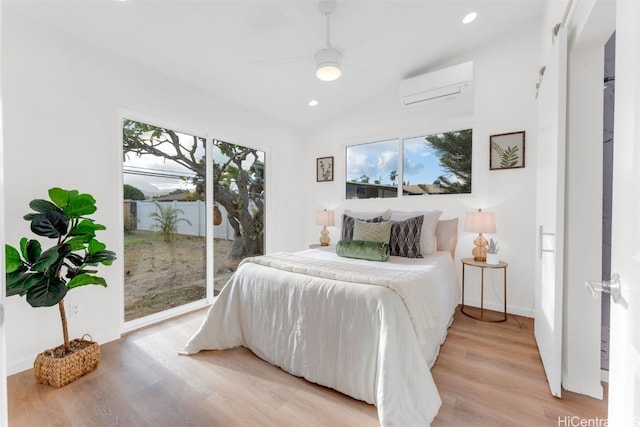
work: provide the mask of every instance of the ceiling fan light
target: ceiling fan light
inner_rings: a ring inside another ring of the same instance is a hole
[[[318,66],[316,72],[316,77],[323,81],[333,81],[337,79],[341,76],[341,70],[338,64],[325,63]]]
[[[335,49],[331,48],[329,49],[322,49],[316,53],[315,57],[316,63],[316,77],[323,81],[332,81],[338,79],[341,75],[341,68],[340,64],[341,56],[340,52]]]

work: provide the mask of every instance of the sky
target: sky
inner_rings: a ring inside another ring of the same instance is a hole
[[[370,183],[379,178],[381,184],[391,184],[390,171],[399,171],[398,156],[401,141],[397,139],[389,140],[351,146],[347,146],[347,180],[360,180],[362,175],[370,176]],[[447,173],[439,166],[439,160],[424,137],[404,138],[404,176],[396,178],[396,184],[401,180],[410,184],[431,184],[437,177]]]
[[[180,179],[180,177],[194,177],[195,173],[189,169],[173,161],[149,154],[140,156],[129,154],[123,163],[124,171],[124,184],[129,184],[139,189],[148,197],[165,195],[177,189],[190,191],[194,191],[195,187],[190,181]],[[193,136],[187,134],[176,132],[180,138],[181,144],[188,147],[193,145]],[[222,163],[228,159],[214,144],[213,151],[214,162]],[[205,147],[199,146],[196,152],[196,159],[205,155]],[[260,160],[264,162],[264,153],[260,152]],[[251,163],[254,158],[250,157]]]
[[[346,150],[347,166],[347,181],[360,180],[363,175],[369,176],[371,184],[377,179],[382,184],[391,185],[391,171],[400,171],[398,152],[403,145],[403,176],[397,176],[395,183],[402,182],[413,185],[433,183],[439,176],[447,174],[446,170],[440,167],[439,160],[425,137],[425,136],[402,139],[398,139],[348,146]],[[131,154],[124,160],[124,183],[138,188],[148,197],[167,194],[177,189],[193,191],[195,187],[189,181],[181,180],[179,176],[194,177],[193,172],[175,162],[151,155],[138,156]],[[214,146],[213,154],[215,162],[224,162],[227,158]],[[178,132],[183,145],[192,144],[192,136]],[[204,147],[199,147],[196,156],[204,156]],[[173,175],[168,177],[162,175]]]
[[[153,155],[145,155],[139,156],[129,153],[123,162],[124,172],[124,184],[129,184],[139,189],[148,197],[167,194],[177,189],[193,191],[196,187],[188,181],[181,180],[180,175],[189,178],[195,176],[194,172],[187,168],[182,166],[176,162]],[[181,144],[187,146],[192,146],[193,142],[193,136],[181,133],[177,133],[180,138]],[[204,156],[205,152],[204,147],[200,146],[196,152],[196,158]],[[174,177],[166,177],[162,175],[170,175]]]

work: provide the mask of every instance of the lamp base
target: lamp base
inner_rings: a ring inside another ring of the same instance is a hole
[[[329,236],[329,232],[326,227],[325,225],[321,231],[320,244],[322,246],[329,246],[330,239]]]
[[[474,261],[482,262],[486,262],[486,259],[488,251],[486,247],[488,243],[486,239],[483,236],[480,232],[478,236],[474,241],[475,246],[471,253],[474,257]]]

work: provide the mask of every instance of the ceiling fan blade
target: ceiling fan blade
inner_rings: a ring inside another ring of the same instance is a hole
[[[297,63],[308,62],[312,65],[313,63],[313,57],[309,56],[295,56],[291,57],[268,58],[252,60],[251,64],[257,67],[263,67],[285,65]]]
[[[389,67],[386,67],[384,64],[373,61],[358,58],[346,55],[343,55],[343,68],[350,69],[355,69],[366,72],[370,73],[374,73],[382,76],[389,77],[393,76],[393,73],[389,71]]]

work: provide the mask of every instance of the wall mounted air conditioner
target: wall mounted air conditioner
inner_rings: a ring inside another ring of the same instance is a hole
[[[400,100],[404,106],[408,106],[423,105],[469,95],[473,93],[473,62],[469,61],[464,63],[407,79],[400,82],[399,90]]]

